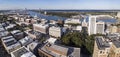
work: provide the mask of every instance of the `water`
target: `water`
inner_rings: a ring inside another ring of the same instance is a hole
[[[39,18],[43,18],[49,20],[58,20],[58,19],[62,20],[66,20],[67,18],[55,16],[50,16],[42,14],[36,12],[30,11],[27,12],[32,16],[33,16],[37,15]],[[117,20],[113,18],[109,19],[96,20],[99,21],[108,22],[113,23],[117,22]],[[87,23],[89,20],[88,21],[89,17],[87,16],[86,21]],[[83,21],[83,20],[84,19],[80,20]]]
[[[36,12],[28,11],[29,14],[34,17],[35,16],[37,15],[40,19],[41,18],[49,20],[60,20],[58,19],[62,20],[65,20],[67,18],[55,16],[50,16],[42,14]]]
[[[106,23],[114,23],[118,21],[114,18],[110,18],[112,19],[99,19],[96,21],[102,21]],[[86,21],[87,23],[89,20],[89,16],[87,16]]]

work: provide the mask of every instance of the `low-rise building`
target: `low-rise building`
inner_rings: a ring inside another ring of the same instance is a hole
[[[28,37],[29,36],[33,39],[34,39],[38,38],[36,36],[37,33],[35,31],[29,30],[24,32],[26,32],[27,35],[28,33]]]
[[[27,36],[27,37],[20,39],[19,41],[21,45],[22,46],[26,46],[31,43],[33,42],[32,38],[31,38]]]
[[[13,51],[21,47],[20,43],[15,40],[16,39],[11,36],[8,36],[6,37],[1,38],[2,43],[4,47],[9,54]]]
[[[48,20],[44,19],[41,19],[41,23],[44,24],[48,23]]]
[[[49,28],[48,24],[33,24],[33,29],[36,31],[40,32],[44,34],[47,34],[48,32],[48,26]]]
[[[65,24],[73,23],[74,24],[81,24],[81,23],[80,19],[66,19],[65,22]]]
[[[13,38],[14,36],[16,40],[19,40],[25,37],[25,33],[20,31],[21,30],[13,30],[15,31],[11,31],[11,33],[13,36]]]
[[[31,43],[27,45],[27,48],[34,53],[38,52],[36,51],[38,47],[38,45],[39,43],[34,41],[34,42]]]
[[[14,50],[16,51],[11,52],[11,57],[37,57],[25,47],[21,47],[21,48]]]
[[[118,26],[110,26],[110,33],[116,33],[118,28],[116,27]]]
[[[42,48],[38,49],[38,52],[40,57],[70,57],[68,56],[73,57],[80,57],[80,48],[69,47],[65,47],[53,44],[46,43],[48,44],[45,44]]]
[[[7,30],[14,27],[15,26],[17,26],[15,24],[11,24],[8,26],[4,28]]]
[[[9,36],[11,34],[7,31],[1,31],[0,34],[0,38],[7,36]]]

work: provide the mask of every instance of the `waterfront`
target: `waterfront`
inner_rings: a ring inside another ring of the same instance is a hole
[[[52,16],[41,14],[38,12],[31,11],[27,11],[30,15],[34,17],[35,16],[37,15],[40,19],[41,18],[49,20],[60,20],[58,19],[62,20],[66,20],[68,18],[56,16]],[[118,21],[114,18],[109,18],[111,19],[101,19],[103,20],[99,19],[98,21],[109,22],[107,23],[111,22],[109,23],[114,23]],[[88,20],[89,18],[88,17],[90,16],[85,16],[88,18],[86,18],[86,22],[90,21]],[[81,23],[83,20],[84,19],[81,19]],[[54,12],[55,12],[55,11],[54,10]]]

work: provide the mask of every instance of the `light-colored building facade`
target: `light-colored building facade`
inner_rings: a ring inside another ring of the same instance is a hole
[[[4,47],[9,54],[13,51],[21,47],[20,43],[15,40],[16,39],[11,36],[6,36],[8,37],[3,37],[1,40]]]
[[[110,44],[106,41],[104,40],[102,36],[99,36],[95,38],[94,46],[93,57],[108,57],[110,52]]]
[[[110,26],[110,33],[117,33],[118,28],[116,27],[118,26]]]
[[[80,57],[80,48],[70,47],[65,47],[53,44],[50,44],[49,43],[45,44],[41,49],[38,49],[39,56],[42,57]]]
[[[66,19],[65,22],[65,24],[73,23],[74,24],[80,24],[81,23],[80,19]]]
[[[110,53],[109,57],[120,57],[120,41],[118,40],[114,41],[112,41],[111,50],[110,48]]]
[[[62,35],[62,29],[59,27],[58,27],[53,26],[49,28],[49,35],[53,36],[54,37],[61,37]]]
[[[37,57],[25,47],[21,47],[21,48],[14,50],[16,51],[11,52],[11,57]]]
[[[47,34],[48,32],[48,24],[33,24],[33,29],[36,31],[43,33],[43,34]]]
[[[96,17],[98,16],[89,16],[89,22],[88,33],[89,35],[94,34],[96,34]]]
[[[118,18],[120,18],[120,12],[118,12],[117,15]]]
[[[96,25],[96,33],[103,34],[104,34],[105,27],[105,23],[101,21],[99,22],[97,22]]]

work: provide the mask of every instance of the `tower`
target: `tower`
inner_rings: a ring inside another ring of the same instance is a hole
[[[89,20],[88,33],[89,35],[94,34],[96,34],[96,17],[98,16],[89,16]]]

